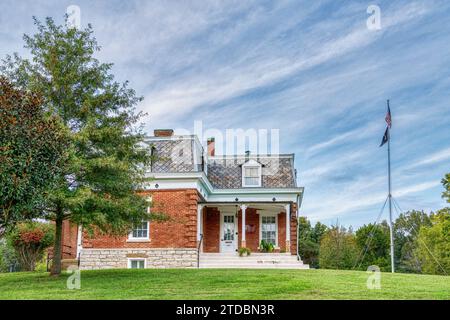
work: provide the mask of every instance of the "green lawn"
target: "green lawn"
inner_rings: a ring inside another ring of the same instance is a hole
[[[367,273],[359,271],[314,270],[279,270],[183,269],[173,269],[161,270],[147,269],[145,270],[117,270],[81,271],[81,290],[66,290],[66,282],[68,275],[63,275],[57,278],[51,277],[46,273],[18,273],[0,274],[0,299],[450,299],[450,277],[438,276],[381,273],[381,290],[368,290],[366,286]]]

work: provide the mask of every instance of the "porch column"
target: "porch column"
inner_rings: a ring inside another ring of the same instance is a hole
[[[285,206],[286,216],[286,252],[290,252],[290,221],[291,216],[290,204],[286,204]]]
[[[203,215],[202,214],[204,206],[205,205],[199,204],[197,208],[197,240],[198,244],[200,242],[202,233],[203,233],[202,218]]]
[[[242,214],[242,227],[241,243],[241,247],[246,247],[246,234],[245,230],[246,222],[246,212],[247,206],[245,205],[241,205],[240,207]]]

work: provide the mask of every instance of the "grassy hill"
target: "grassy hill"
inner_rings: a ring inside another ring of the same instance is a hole
[[[357,271],[317,270],[285,270],[189,269],[170,269],[164,270],[146,269],[144,270],[105,270],[81,272],[81,290],[67,290],[66,285],[68,275],[63,275],[57,278],[51,277],[46,273],[18,273],[0,274],[0,299],[450,299],[450,277],[442,276],[399,274],[381,273],[381,290],[369,290],[366,286],[368,273]]]

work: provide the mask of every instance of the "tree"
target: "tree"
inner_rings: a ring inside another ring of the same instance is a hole
[[[323,236],[320,245],[319,263],[321,268],[330,269],[351,269],[353,266],[356,260],[358,252],[355,236],[344,228],[336,226],[332,226]]]
[[[144,198],[135,192],[145,180],[145,168],[151,159],[149,148],[144,145],[142,127],[137,125],[143,114],[135,112],[135,105],[143,99],[136,96],[135,91],[129,88],[127,82],[121,84],[115,81],[111,71],[112,64],[100,63],[94,56],[100,49],[93,34],[92,26],[80,30],[56,24],[51,18],[47,18],[44,24],[35,19],[38,32],[33,36],[24,35],[25,48],[30,49],[32,60],[22,59],[16,54],[5,59],[1,72],[17,85],[39,93],[42,97],[45,110],[60,117],[70,132],[70,144],[73,151],[63,174],[58,175],[58,183],[48,195],[47,206],[41,217],[55,221],[55,233],[54,256],[52,274],[59,274],[61,270],[61,236],[63,221],[67,219],[75,223],[82,224],[86,230],[119,234],[127,234],[133,225],[151,217],[145,210],[147,205]]]
[[[358,246],[360,254],[358,265],[365,271],[369,265],[377,265],[382,271],[390,271],[390,242],[389,225],[384,221],[380,224],[370,224],[360,227],[356,232],[356,242]]]
[[[431,226],[430,216],[423,211],[412,210],[405,213],[401,213],[394,223],[394,239],[396,263],[396,267],[398,271],[420,273],[422,272],[422,268],[420,260],[415,253],[417,245],[417,237],[420,229],[424,226],[428,227]]]
[[[435,274],[450,274],[450,207],[446,208],[442,209],[431,215],[431,226],[422,226],[419,231],[416,252],[421,262],[424,273]]]
[[[298,234],[299,252],[301,257],[304,262],[315,268],[319,267],[319,253],[320,241],[327,228],[327,227],[319,222],[317,222],[313,229],[309,221],[306,217],[300,217],[299,220],[299,236]]]
[[[31,221],[32,222],[20,223],[11,231],[7,234],[8,241],[15,251],[22,269],[26,271],[35,271],[36,263],[43,258],[44,250],[51,246],[54,241],[54,226],[46,223]]]
[[[9,272],[11,268],[13,268],[19,265],[16,254],[13,248],[4,238],[0,238],[0,273],[5,272]]]
[[[443,179],[442,178],[442,183],[445,189],[445,190],[442,195],[443,198],[447,200],[448,203],[450,203],[450,173],[447,173]]]
[[[68,157],[69,140],[67,136],[68,132],[64,129],[58,116],[46,114],[42,108],[42,98],[38,95],[29,91],[19,90],[10,83],[4,77],[0,77],[0,197],[0,231],[4,232],[13,228],[18,221],[39,216],[40,212],[44,206],[45,194],[57,182],[56,177],[63,171],[63,167]]]

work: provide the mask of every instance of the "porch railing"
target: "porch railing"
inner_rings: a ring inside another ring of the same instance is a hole
[[[197,268],[199,268],[200,262],[200,250],[203,238],[203,234],[200,234],[200,237],[197,249]]]

